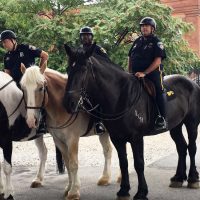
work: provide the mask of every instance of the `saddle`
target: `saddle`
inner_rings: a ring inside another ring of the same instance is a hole
[[[148,94],[154,98],[156,97],[156,91],[154,83],[150,80],[146,78],[142,78],[141,81],[142,84],[145,90]],[[169,86],[164,85],[164,90],[166,94],[167,98],[168,102],[169,101],[175,98],[176,97],[175,92],[168,87]]]

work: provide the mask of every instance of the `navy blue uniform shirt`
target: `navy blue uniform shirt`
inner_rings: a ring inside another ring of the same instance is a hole
[[[19,83],[20,80],[22,76],[22,73],[20,68],[22,63],[24,64],[26,68],[30,67],[30,66],[35,64],[35,59],[36,57],[40,57],[42,50],[30,45],[20,44],[18,44],[16,50],[7,52],[4,57],[4,68],[10,70],[11,75],[16,82]]]
[[[105,49],[102,47],[98,45],[96,45],[94,51],[94,53],[103,57],[109,59],[108,54],[107,54]],[[89,46],[83,45],[83,47],[86,51],[88,47],[89,49],[91,46],[92,45]]]
[[[152,63],[156,57],[161,57],[162,59],[166,58],[166,55],[164,47],[162,42],[154,35],[149,35],[151,36],[145,37],[141,36],[136,39],[133,44],[129,52],[128,56],[130,57],[131,61],[131,65],[132,72],[142,72],[146,70]],[[158,70],[160,69],[155,69]]]

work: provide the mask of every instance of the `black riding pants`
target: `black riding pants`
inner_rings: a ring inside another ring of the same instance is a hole
[[[163,80],[162,72],[157,70],[153,72],[147,75],[146,74],[146,78],[147,78],[153,82],[155,86],[156,92],[156,102],[158,106],[161,116],[164,116],[162,117],[166,118],[166,94],[164,93]]]

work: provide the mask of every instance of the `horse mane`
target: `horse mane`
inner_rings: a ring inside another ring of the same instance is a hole
[[[38,66],[34,65],[30,67],[26,69],[26,70],[20,82],[22,85],[27,84],[33,84],[37,83],[39,84],[43,84],[45,80],[45,77],[42,73],[41,75],[40,68]],[[47,68],[45,70],[45,74],[49,72],[50,73],[60,75],[58,76],[65,78],[66,80],[67,76],[68,75],[61,74],[61,73],[51,69]]]
[[[119,65],[115,63],[111,60],[108,58],[102,56],[95,53],[93,55],[94,58],[99,59],[97,60],[103,63],[103,64],[107,63],[106,64],[113,66],[113,67],[123,71],[125,70]]]

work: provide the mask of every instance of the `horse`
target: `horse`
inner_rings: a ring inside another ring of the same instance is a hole
[[[4,161],[2,164],[3,171],[5,175],[5,181],[3,185],[1,173],[0,174],[0,199],[10,199],[8,200],[14,199],[14,191],[12,185],[11,179],[12,167],[12,159],[11,161],[12,153],[12,141],[21,141],[21,142],[35,139],[35,143],[38,149],[40,162],[39,167],[37,174],[35,178],[32,182],[31,187],[34,188],[42,186],[42,182],[44,178],[45,165],[47,158],[47,149],[45,144],[43,140],[43,136],[37,137],[35,129],[30,129],[27,125],[25,120],[26,112],[22,91],[18,88],[16,84],[10,76],[4,72],[0,71],[0,131],[1,129],[0,138],[0,146],[3,151]],[[1,170],[1,163],[0,168]]]
[[[66,111],[62,104],[62,100],[64,95],[65,90],[65,86],[67,83],[67,74],[62,74],[54,70],[50,69],[44,65],[40,68],[37,66],[32,66],[27,69],[23,68],[23,75],[20,83],[26,100],[27,108],[27,123],[30,128],[36,126],[38,117],[38,109],[33,108],[44,108],[46,112],[46,118],[47,128],[52,136],[57,146],[62,153],[64,161],[68,171],[68,184],[65,189],[65,194],[64,192],[65,199],[71,200],[75,200],[80,199],[80,182],[78,174],[78,145],[80,137],[85,136],[90,136],[95,134],[93,122],[85,113],[80,113],[77,115],[72,115],[66,112]],[[103,150],[105,161],[104,168],[102,176],[98,179],[98,185],[107,185],[110,183],[111,169],[111,158],[112,148],[108,133],[103,133],[105,134],[99,136],[99,139],[103,148]]]
[[[144,88],[141,80],[129,73],[125,71],[119,66],[110,61],[103,58],[93,53],[95,43],[87,51],[80,49],[76,50],[65,44],[65,49],[68,56],[68,64],[69,68],[68,81],[66,88],[64,99],[64,105],[67,111],[74,114],[84,110],[89,115],[95,116],[102,119],[109,133],[112,142],[117,150],[122,177],[120,189],[117,193],[117,199],[124,200],[130,196],[129,192],[130,188],[126,150],[126,143],[129,142],[132,148],[134,160],[134,165],[138,178],[138,190],[134,196],[133,200],[147,200],[148,188],[145,178],[144,171],[143,138],[145,136],[159,134],[152,130],[157,114],[157,109],[154,98],[148,94]],[[199,188],[199,174],[196,168],[195,162],[197,130],[200,119],[200,88],[195,83],[183,76],[179,75],[170,75],[165,78],[164,83],[166,87],[171,89],[171,93],[175,93],[173,97],[167,101],[167,117],[170,134],[175,143],[178,154],[178,163],[175,175],[171,179],[170,187],[181,187],[184,181],[187,180],[189,188]],[[186,161],[187,149],[190,157],[190,166],[188,178],[186,172]],[[182,132],[182,125],[185,124],[188,136],[189,144],[187,145]],[[101,113],[95,108],[101,107]]]

